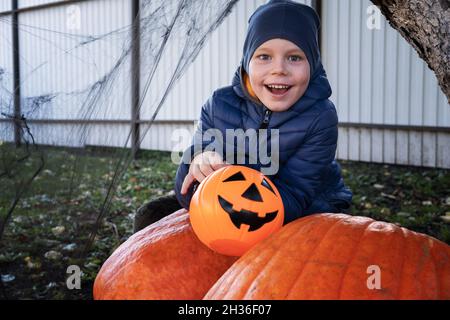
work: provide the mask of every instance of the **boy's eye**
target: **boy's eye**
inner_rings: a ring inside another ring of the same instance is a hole
[[[297,55],[293,55],[293,56],[288,57],[293,59],[290,60],[296,62],[301,60],[302,58],[302,57]]]
[[[266,60],[270,57],[269,56],[265,54],[262,54],[257,57],[261,60]]]

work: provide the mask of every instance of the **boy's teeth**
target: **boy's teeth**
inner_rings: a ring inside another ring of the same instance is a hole
[[[269,88],[276,89],[285,89],[289,88],[289,86],[277,85],[268,85]]]

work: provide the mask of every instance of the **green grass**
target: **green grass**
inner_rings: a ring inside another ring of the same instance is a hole
[[[142,152],[140,159],[132,162],[119,182],[108,214],[103,219],[92,247],[85,259],[80,259],[114,175],[116,166],[124,150],[86,150],[44,149],[44,167],[32,184],[27,183],[42,161],[36,152],[17,166],[13,166],[23,154],[23,149],[16,150],[7,145],[0,145],[0,174],[6,170],[8,174],[0,177],[0,215],[3,220],[18,190],[25,190],[7,226],[0,244],[0,273],[15,279],[4,283],[8,298],[31,299],[91,299],[93,282],[101,265],[117,247],[131,235],[133,214],[138,207],[148,201],[171,191],[177,167],[171,160],[168,152]],[[450,226],[440,216],[450,215],[450,171],[446,170],[384,165],[341,161],[345,183],[354,191],[352,214],[369,216],[375,219],[391,222],[435,237],[450,244]],[[81,290],[68,290],[66,286],[66,268],[73,263],[79,265],[83,272]]]
[[[115,248],[132,234],[132,224],[133,212],[143,203],[171,191],[177,166],[170,161],[170,154],[162,152],[142,152],[142,160],[132,162],[116,189],[109,212],[100,225],[97,236],[89,253],[85,259],[80,259],[110,186],[118,162],[125,151],[119,150],[98,153],[94,151],[79,154],[75,151],[55,149],[49,149],[44,152],[45,156],[43,169],[21,198],[6,228],[4,236],[0,243],[0,270],[2,275],[13,275],[16,279],[5,283],[8,298],[53,299],[88,299],[92,297],[92,285],[99,268]],[[0,213],[2,221],[17,192],[27,186],[27,182],[36,171],[41,161],[37,153],[16,167],[12,167],[13,160],[22,157],[21,152],[4,145],[0,149],[2,157],[0,173],[7,167],[10,175],[0,178]],[[72,264],[78,264],[83,271],[82,290],[67,290],[66,285],[66,268]],[[61,259],[52,260],[44,256],[50,251],[55,251],[61,254]]]
[[[441,217],[450,214],[450,170],[422,168],[405,166],[396,166],[350,162],[342,162],[344,180],[354,193],[352,213],[356,215],[364,215],[379,220],[395,223],[404,227],[433,236],[445,242],[450,244],[450,226]]]

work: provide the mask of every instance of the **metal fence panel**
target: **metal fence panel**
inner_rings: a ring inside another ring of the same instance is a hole
[[[364,161],[406,164],[421,166],[437,166],[450,168],[450,157],[446,157],[450,144],[448,129],[450,125],[450,111],[446,97],[439,88],[435,75],[407,42],[397,31],[390,27],[384,16],[380,15],[381,29],[368,29],[367,20],[373,12],[367,9],[374,5],[368,0],[361,1],[341,0],[322,0],[322,34],[323,62],[333,89],[331,100],[335,103],[341,123],[345,123],[346,128],[339,131],[338,158]],[[401,131],[396,130],[395,125],[420,127],[424,126],[442,128],[442,132],[437,133],[414,129],[408,130],[403,127]],[[368,124],[367,129],[347,130],[353,124]],[[381,128],[371,128],[371,124],[381,125]],[[448,142],[446,147],[444,141]]]

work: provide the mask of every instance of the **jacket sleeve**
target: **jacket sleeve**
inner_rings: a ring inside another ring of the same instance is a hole
[[[336,151],[338,131],[337,126],[338,120],[335,108],[330,108],[319,114],[314,120],[309,128],[304,140],[302,144],[292,156],[281,166],[277,175],[271,179],[278,189],[283,200],[285,215],[284,224],[290,222],[304,215],[304,211],[308,208],[316,194],[322,190],[319,190],[322,178],[329,164],[334,160]]]
[[[184,180],[189,171],[190,163],[195,156],[203,151],[206,147],[212,143],[211,141],[204,141],[204,133],[209,129],[214,128],[213,117],[213,103],[215,95],[214,93],[211,98],[202,106],[200,117],[191,145],[184,151],[176,174],[175,183],[175,191],[176,197],[181,206],[188,210],[189,208],[190,201],[198,183],[194,182],[189,188],[187,193],[183,196],[180,192]]]

